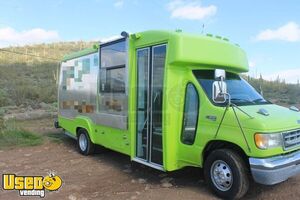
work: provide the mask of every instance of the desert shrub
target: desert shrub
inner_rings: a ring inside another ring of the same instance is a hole
[[[54,75],[57,69],[57,63],[49,62],[28,65],[30,64],[22,63],[0,65],[0,88],[4,88],[0,90],[0,106],[15,105],[19,105],[23,104],[28,105],[37,104],[41,102],[52,103],[56,101],[57,91],[56,81],[54,79]]]
[[[1,134],[4,128],[4,121],[2,117],[0,117],[0,132]]]
[[[30,132],[22,129],[16,125],[16,122],[12,120],[13,121],[8,121],[4,123],[4,124],[0,130],[0,149],[9,148],[11,148],[17,146],[35,146],[41,144],[42,144],[43,140],[42,136]]]
[[[281,80],[269,81],[263,80],[262,78],[260,79],[256,79],[248,77],[244,77],[259,93],[262,88],[263,95],[266,99],[273,100],[276,102],[279,102],[285,104],[300,104],[300,85],[298,84],[288,84]]]
[[[9,95],[8,97],[7,91],[1,88],[0,89],[0,107],[4,106],[9,104]]]

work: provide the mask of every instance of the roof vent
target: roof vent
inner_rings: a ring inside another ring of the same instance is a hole
[[[142,36],[140,34],[136,33],[131,35],[134,40],[136,40],[140,38]]]

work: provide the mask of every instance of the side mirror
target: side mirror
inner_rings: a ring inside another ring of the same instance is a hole
[[[225,80],[226,76],[226,71],[221,69],[215,69],[215,80],[216,80],[220,81]]]
[[[227,100],[227,87],[226,82],[222,81],[214,81],[213,84],[212,93],[213,101],[216,103],[225,103]]]
[[[227,86],[225,81],[224,81],[226,77],[226,71],[221,69],[216,69],[215,72],[215,80],[217,80],[213,82],[212,89],[212,93],[213,101],[216,103],[225,103],[227,99]]]

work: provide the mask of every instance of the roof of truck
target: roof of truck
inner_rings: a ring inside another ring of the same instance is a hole
[[[98,46],[96,45],[92,46],[94,47],[84,49],[79,51],[68,54],[63,57],[62,61],[64,62],[68,60],[74,59],[82,56],[88,55],[94,53],[96,53],[98,50]]]
[[[219,68],[234,72],[246,72],[249,70],[248,61],[246,54],[237,44],[232,43],[226,38],[220,36],[209,34],[191,34],[183,32],[180,30],[175,31],[155,30],[151,30],[142,32],[130,34],[130,40],[134,42],[132,44],[134,49],[160,44],[168,43],[168,63],[170,64],[186,66],[205,66],[208,68],[214,69]],[[65,56],[62,60],[65,61],[87,55],[98,51],[100,45],[94,45],[94,47],[82,50]]]
[[[168,43],[168,64],[174,65],[202,67],[206,67],[212,69],[224,69],[230,71],[239,73],[242,72],[246,72],[249,70],[247,57],[245,51],[240,46],[229,41],[229,39],[217,35],[207,34],[192,34],[183,32],[180,30],[174,31],[155,30],[147,31],[134,34],[130,34],[134,41],[135,49],[157,44]]]

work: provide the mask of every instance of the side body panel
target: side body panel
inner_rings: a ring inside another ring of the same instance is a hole
[[[75,118],[78,114],[91,117],[97,110],[97,87],[95,87],[97,84],[97,78],[99,71],[99,58],[98,53],[94,53],[66,61],[61,63],[59,86],[58,90],[59,96],[59,115],[69,118]]]

